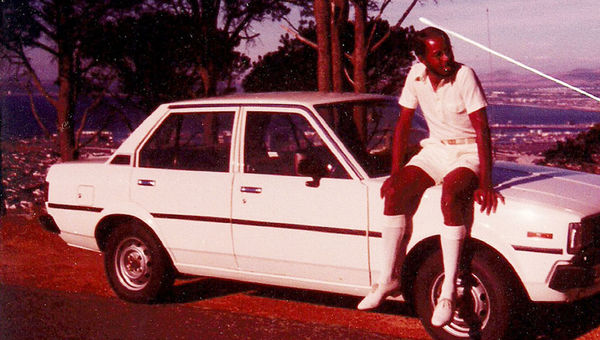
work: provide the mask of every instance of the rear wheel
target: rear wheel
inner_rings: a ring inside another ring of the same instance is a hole
[[[438,297],[441,291],[444,276],[441,251],[437,251],[428,258],[419,269],[414,286],[413,301],[415,309],[425,328],[435,339],[465,339],[469,338],[492,339],[504,339],[512,321],[512,312],[516,306],[515,290],[510,275],[488,252],[476,252],[463,261],[468,263],[461,269],[457,283],[456,311],[450,323],[442,327],[434,327],[431,323],[431,317]]]
[[[119,227],[110,234],[104,260],[109,283],[117,295],[124,300],[139,303],[151,303],[158,299],[172,287],[174,280],[172,265],[166,252],[159,240],[155,237],[153,233],[140,223],[133,222]]]

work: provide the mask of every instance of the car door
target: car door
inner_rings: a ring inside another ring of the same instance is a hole
[[[231,191],[232,175],[230,163],[231,155],[231,140],[234,118],[237,108],[200,109],[173,110],[162,120],[160,124],[137,150],[137,165],[132,173],[131,190],[132,200],[144,208],[152,215],[159,226],[163,241],[173,255],[176,264],[205,267],[222,268],[236,268],[232,245],[230,217],[231,211]]]
[[[242,150],[239,161],[242,165],[234,178],[232,197],[232,213],[234,250],[240,270],[352,285],[369,285],[367,242],[367,188],[357,179],[352,178],[347,170],[331,151],[331,147],[321,135],[316,123],[304,110],[261,107],[246,107]],[[314,178],[300,174],[307,165],[322,165],[325,172]]]

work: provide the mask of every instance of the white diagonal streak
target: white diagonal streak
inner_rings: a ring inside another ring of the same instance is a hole
[[[522,63],[510,57],[495,51],[484,45],[446,28],[436,24],[429,20],[423,17],[420,17],[419,20],[423,23],[427,25],[435,27],[444,31],[448,34],[458,38],[464,41],[482,49],[492,54],[510,62],[529,71],[539,75],[586,96],[600,102],[600,97],[595,96],[579,88],[569,84],[563,81],[548,75],[536,69]]]

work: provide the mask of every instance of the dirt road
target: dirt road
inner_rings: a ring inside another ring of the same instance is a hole
[[[51,338],[138,338],[142,334],[146,339],[163,338],[199,338],[226,339],[233,338],[256,339],[341,339],[358,338],[381,339],[430,339],[418,320],[404,304],[386,303],[374,313],[361,312],[354,309],[360,298],[302,290],[279,288],[213,279],[178,280],[171,296],[161,305],[136,305],[120,301],[111,290],[104,275],[102,254],[67,246],[58,236],[44,231],[35,219],[9,215],[0,219],[0,338]],[[528,320],[533,329],[527,333],[529,339],[600,339],[600,297],[565,306],[537,306],[521,317]],[[117,328],[124,323],[128,328]]]
[[[57,324],[67,327],[86,320],[97,320],[98,324],[79,327],[72,327],[68,337],[101,338],[100,334],[110,337],[117,333],[128,339],[125,329],[115,331],[106,328],[112,318],[136,322],[135,314],[139,313],[138,335],[145,329],[146,338],[162,338],[166,334],[177,335],[159,330],[163,327],[182,326],[188,329],[188,333],[177,337],[196,338],[198,334],[224,339],[239,331],[240,338],[263,339],[267,335],[277,338],[349,339],[353,338],[394,339],[430,339],[418,320],[404,306],[393,303],[376,313],[367,313],[354,310],[359,298],[323,293],[263,286],[213,279],[178,280],[171,296],[164,304],[151,306],[130,304],[117,299],[108,284],[103,269],[102,255],[92,252],[67,246],[58,236],[44,231],[36,221],[22,217],[6,216],[0,220],[0,304],[0,326],[7,327],[7,322],[31,321],[33,317],[14,317],[6,322],[9,311],[25,313],[40,313],[38,309],[47,309],[48,305],[69,311],[66,316],[60,313],[54,318],[64,318]],[[12,330],[30,330],[29,335],[39,335],[47,331],[49,336],[56,336],[58,326],[47,320],[34,326],[13,325]],[[90,304],[99,314],[95,316],[88,311],[78,316],[75,307],[78,298],[82,304]],[[207,315],[213,315],[215,323],[206,323]],[[151,318],[154,322],[148,322],[148,314],[162,314]]]

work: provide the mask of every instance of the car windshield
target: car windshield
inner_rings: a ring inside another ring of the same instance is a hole
[[[365,101],[318,105],[316,109],[343,142],[370,177],[389,175],[391,162],[391,152],[394,129],[399,113],[400,108],[397,102],[392,100],[372,100]],[[414,153],[419,141],[428,135],[425,121],[420,114],[415,114],[412,126],[408,154]]]

